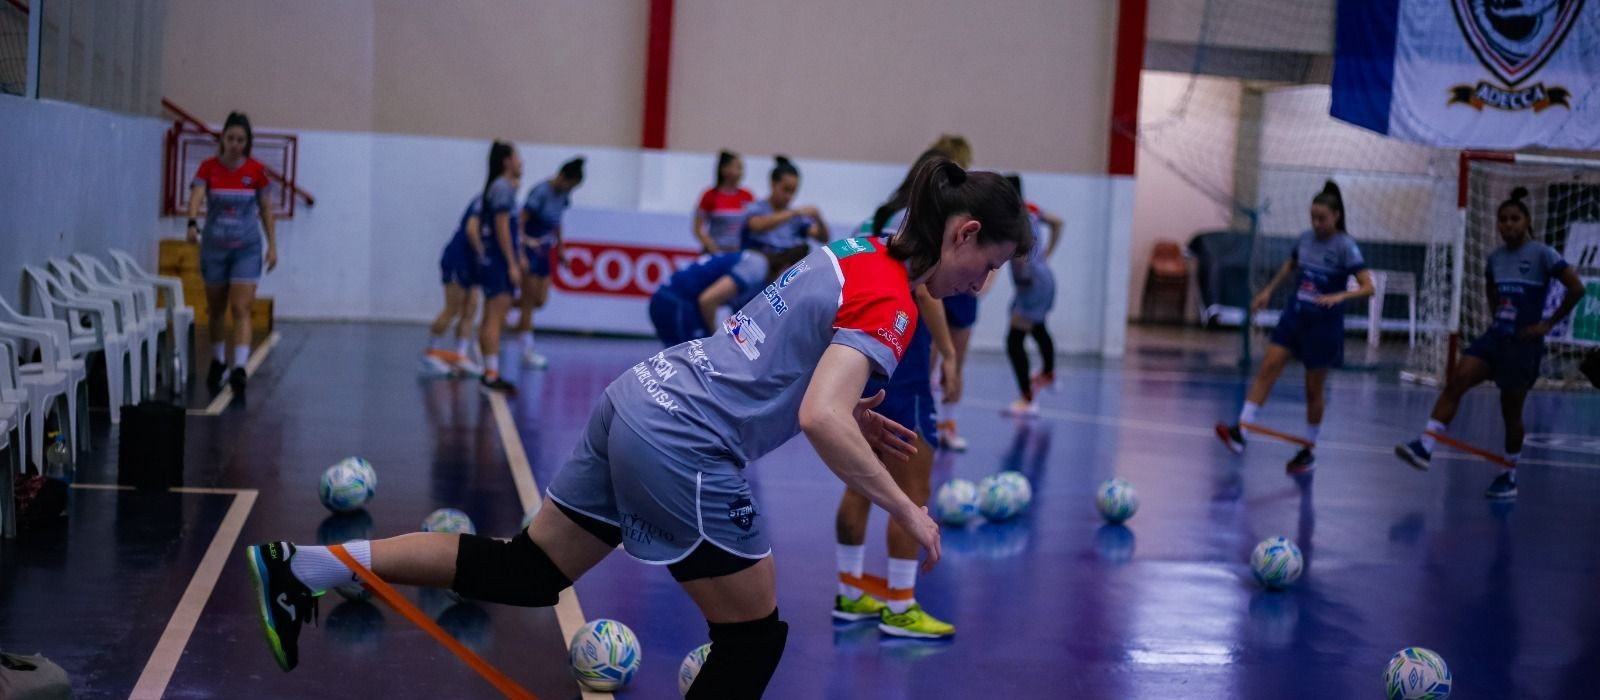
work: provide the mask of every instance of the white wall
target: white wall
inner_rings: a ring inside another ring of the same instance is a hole
[[[0,222],[0,294],[15,306],[21,289],[21,264],[42,264],[47,258],[82,252],[99,253],[110,247],[124,250],[153,272],[157,259],[157,229],[160,201],[164,124],[155,118],[137,117],[72,104],[0,95]]]
[[[363,133],[300,131],[299,183],[317,197],[317,207],[298,206],[295,219],[278,222],[280,268],[262,281],[261,293],[275,297],[277,313],[283,318],[418,321],[431,319],[441,302],[437,258],[468,200],[481,189],[487,144],[479,140]],[[587,180],[576,193],[564,229],[570,239],[693,250],[689,215],[698,196],[711,179],[715,155],[519,143],[525,162],[523,193],[576,153],[587,156]],[[1028,199],[1067,218],[1066,240],[1052,261],[1061,291],[1051,325],[1062,352],[1122,352],[1128,201],[1119,202],[1119,180],[1097,175],[1023,172]],[[800,159],[803,180],[797,202],[819,206],[833,226],[853,228],[901,179],[905,165]],[[626,303],[556,290],[538,323],[548,328],[649,332],[644,299]],[[1010,284],[1005,274],[984,300],[974,344],[982,349],[1002,347]],[[769,156],[747,156],[747,187],[765,197]],[[168,219],[161,224],[166,236],[181,236],[182,220]]]

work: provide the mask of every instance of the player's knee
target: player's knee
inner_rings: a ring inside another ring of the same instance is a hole
[[[765,689],[781,658],[786,644],[788,624],[780,620],[775,608],[772,613],[761,619],[742,623],[710,624],[711,651],[700,673],[686,695],[687,700],[759,697]]]
[[[571,582],[542,549],[524,531],[509,541],[474,535],[462,535],[458,547],[455,578],[451,589],[471,599],[528,607],[542,607],[555,605],[561,591],[571,586]]]

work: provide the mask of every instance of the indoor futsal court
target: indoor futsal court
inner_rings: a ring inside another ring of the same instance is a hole
[[[505,1],[0,0],[0,465],[0,700],[76,698],[1087,698],[1567,699],[1597,697],[1588,674],[1600,661],[1600,217],[1600,4],[1578,0],[1039,0],[967,5],[834,0]]]

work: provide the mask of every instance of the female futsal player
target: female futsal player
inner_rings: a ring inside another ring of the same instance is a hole
[[[460,371],[479,375],[483,370],[470,360],[470,341],[478,294],[477,270],[478,262],[484,255],[484,245],[479,233],[482,196],[475,196],[466,208],[454,233],[441,255],[440,265],[445,305],[430,327],[430,344],[423,358],[424,372],[434,375],[444,375]],[[452,324],[456,326],[456,347],[452,353],[445,335]]]
[[[521,251],[526,272],[521,282],[517,331],[524,365],[536,369],[544,369],[548,364],[547,358],[534,352],[533,313],[544,306],[548,298],[552,259],[562,266],[566,264],[561,225],[562,214],[570,207],[570,194],[582,183],[584,176],[584,159],[580,157],[564,162],[556,175],[533,187],[526,199],[521,212],[521,221],[524,226]]]
[[[507,313],[512,302],[512,292],[521,286],[523,271],[518,254],[517,236],[521,234],[517,228],[515,199],[523,163],[513,144],[496,140],[489,153],[488,178],[480,198],[483,223],[480,228],[484,253],[478,265],[478,281],[485,297],[483,317],[480,323],[480,347],[485,367],[481,382],[488,390],[514,392],[516,387],[500,375],[500,340]]]
[[[651,297],[649,314],[658,337],[667,348],[693,339],[708,337],[716,324],[717,309],[725,306],[736,312],[768,286],[777,281],[779,275],[810,252],[808,246],[800,245],[773,254],[750,250],[709,256],[673,274]]]
[[[720,151],[718,159],[715,186],[703,192],[695,210],[693,224],[695,236],[704,254],[714,254],[741,250],[741,235],[746,217],[745,210],[755,199],[753,194],[740,186],[744,171],[743,161],[736,152]]]
[[[1329,368],[1342,364],[1344,344],[1343,305],[1346,300],[1365,298],[1374,293],[1373,283],[1355,239],[1345,231],[1345,209],[1339,188],[1330,179],[1310,206],[1311,230],[1303,232],[1287,260],[1264,289],[1252,300],[1252,312],[1258,312],[1267,305],[1274,290],[1291,276],[1298,274],[1297,290],[1285,308],[1271,337],[1269,347],[1235,425],[1216,424],[1216,433],[1226,447],[1238,455],[1244,451],[1251,423],[1291,357],[1301,360],[1305,367],[1307,442],[1285,466],[1288,474],[1308,473],[1315,467],[1313,450],[1319,434],[1324,410],[1324,387]],[[1360,287],[1354,291],[1346,291],[1347,279],[1354,274]]]
[[[1532,238],[1530,212],[1523,200],[1529,192],[1518,186],[1497,210],[1497,230],[1505,244],[1491,253],[1486,263],[1486,290],[1490,309],[1494,309],[1489,328],[1470,345],[1436,401],[1424,432],[1415,441],[1395,447],[1397,456],[1419,470],[1427,470],[1436,441],[1434,434],[1444,434],[1456,414],[1462,395],[1486,379],[1492,379],[1501,390],[1500,399],[1504,430],[1504,457],[1513,467],[1498,475],[1485,492],[1490,499],[1511,499],[1517,495],[1516,468],[1524,438],[1523,407],[1528,392],[1538,379],[1546,334],[1573,310],[1586,291],[1579,277],[1554,248]],[[1567,289],[1560,305],[1548,319],[1542,316],[1551,281],[1559,280]]]
[[[770,175],[770,193],[768,199],[756,202],[747,207],[744,225],[744,247],[765,251],[777,251],[808,243],[808,239],[823,243],[828,242],[828,229],[818,209],[813,206],[790,208],[800,183],[800,172],[786,156],[778,155]]]
[[[726,320],[719,335],[666,349],[625,371],[599,398],[584,436],[548,490],[545,502],[530,526],[511,540],[426,532],[344,545],[355,559],[389,582],[450,588],[471,599],[525,606],[554,606],[560,593],[621,544],[633,558],[667,567],[708,619],[713,649],[687,696],[691,698],[760,698],[782,655],[788,631],[776,608],[775,570],[764,519],[744,475],[744,466],[802,432],[834,475],[898,519],[927,553],[926,569],[940,559],[939,526],[896,486],[872,448],[902,459],[912,454],[911,432],[870,410],[883,397],[859,398],[869,375],[891,376],[917,323],[911,290],[924,283],[935,297],[977,288],[986,274],[1032,244],[1019,199],[1002,177],[937,160],[919,173],[906,225],[891,241],[846,238],[805,257],[786,286]],[[268,643],[282,669],[297,665],[299,628],[313,613],[314,592],[352,581],[352,573],[326,548],[271,541],[245,550]]]
[[[1006,344],[1008,356],[1019,388],[1020,397],[1006,412],[1015,415],[1037,415],[1037,407],[1034,401],[1038,392],[1054,383],[1055,348],[1046,321],[1055,299],[1055,279],[1047,261],[1060,241],[1064,221],[1030,202],[1025,204],[1029,219],[1036,232],[1042,227],[1049,230],[1049,244],[1035,248],[1030,255],[1010,261],[1015,292],[1010,308],[1011,316]],[[1031,376],[1025,341],[1030,334],[1039,346],[1041,357],[1041,373]],[[1017,190],[1019,197],[1023,196],[1020,176],[1012,175],[1007,178]]]

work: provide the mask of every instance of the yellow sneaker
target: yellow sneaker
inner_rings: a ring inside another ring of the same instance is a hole
[[[864,594],[853,600],[847,598],[843,595],[836,595],[835,605],[832,611],[833,618],[838,620],[851,622],[875,618],[879,618],[888,608],[884,603],[869,595]]]
[[[881,633],[899,637],[922,639],[944,639],[954,635],[955,629],[953,625],[937,619],[925,612],[919,605],[914,603],[905,613],[896,614],[885,606],[878,626]]]

